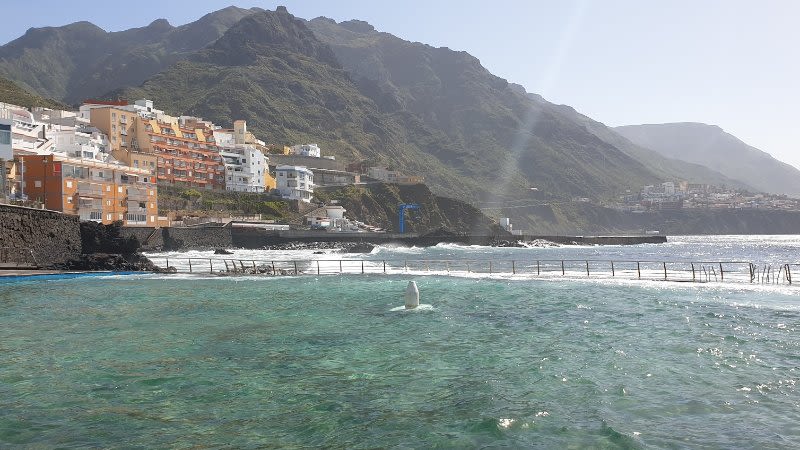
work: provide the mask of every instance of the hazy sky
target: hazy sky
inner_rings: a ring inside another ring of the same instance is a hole
[[[728,132],[786,162],[800,168],[800,86],[800,1],[680,0],[658,1],[637,0],[461,1],[407,0],[390,2],[354,0],[240,1],[236,6],[272,9],[283,3],[295,16],[310,19],[321,15],[341,21],[355,18],[368,21],[378,29],[406,39],[468,52],[477,57],[493,73],[523,86],[555,103],[566,104],[607,125],[693,121],[719,125]],[[0,42],[8,42],[23,34],[28,27],[56,26],[86,19],[110,31],[145,25],[157,18],[166,18],[174,25],[190,22],[211,11],[230,5],[232,0],[157,1],[139,0],[132,2],[40,0],[3,0],[0,7],[3,12]]]

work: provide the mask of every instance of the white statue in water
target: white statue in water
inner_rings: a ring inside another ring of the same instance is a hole
[[[404,294],[405,300],[405,309],[413,309],[419,306],[419,291],[415,281],[409,281]]]

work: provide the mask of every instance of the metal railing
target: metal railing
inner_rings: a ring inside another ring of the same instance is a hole
[[[6,247],[0,247],[0,263],[6,268],[39,267],[38,263],[32,249],[28,248]]]
[[[333,259],[277,260],[227,258],[194,258],[150,256],[155,265],[179,273],[289,275],[378,274],[400,274],[409,273],[432,274],[474,274],[488,276],[523,276],[545,278],[607,278],[701,283],[718,282],[735,282],[756,284],[792,284],[792,276],[800,263],[764,264],[760,265],[742,261],[694,261],[610,260],[570,259],[548,260],[468,260],[464,259],[434,260],[429,259],[415,260]]]

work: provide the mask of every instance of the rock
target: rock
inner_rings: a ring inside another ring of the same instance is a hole
[[[127,255],[100,253],[93,253],[91,254],[83,254],[78,259],[74,259],[64,264],[58,266],[59,269],[66,270],[95,271],[146,271],[155,272],[161,269],[144,256],[140,254],[131,254]]]
[[[218,248],[214,250],[214,254],[223,255],[230,255],[234,253],[224,248]]]
[[[351,245],[344,249],[344,252],[349,253],[371,253],[375,246],[371,244],[367,243],[356,243]]]

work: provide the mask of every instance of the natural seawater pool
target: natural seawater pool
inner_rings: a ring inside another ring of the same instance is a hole
[[[702,285],[668,283],[561,280],[555,281],[415,276],[425,311],[391,311],[401,304],[408,276],[239,277],[235,278],[131,276],[0,282],[0,448],[16,444],[46,447],[358,447],[547,447],[551,448],[638,447],[800,447],[800,399],[796,384],[800,370],[800,289],[793,287]]]

